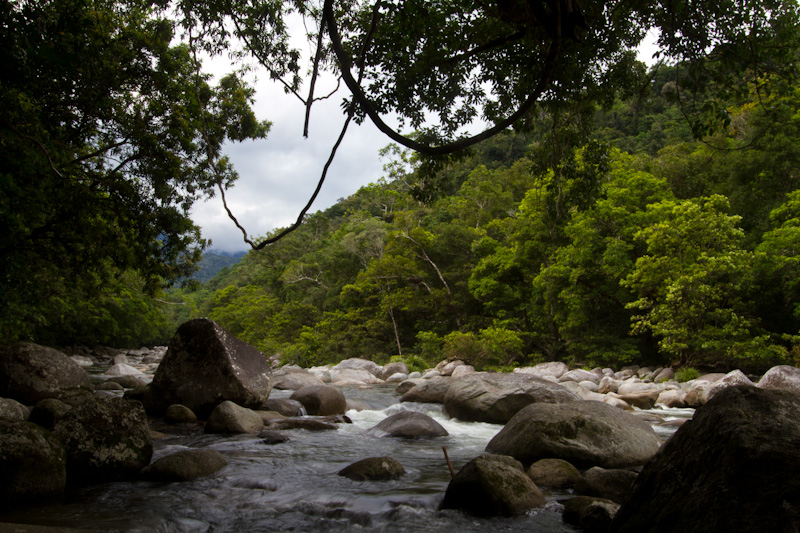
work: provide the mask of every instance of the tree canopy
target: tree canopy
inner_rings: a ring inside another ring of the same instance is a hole
[[[51,330],[80,331],[75,322],[104,324],[102,317],[143,309],[112,298],[122,291],[130,303],[191,274],[206,244],[188,210],[197,199],[224,192],[238,177],[224,153],[225,143],[266,137],[270,124],[251,112],[254,90],[243,81],[244,69],[261,67],[306,109],[306,135],[318,100],[340,97],[345,126],[320,175],[320,186],[350,122],[370,120],[393,141],[409,149],[380,182],[333,209],[344,217],[307,214],[317,192],[292,226],[260,239],[244,239],[261,250],[302,227],[308,241],[291,239],[269,251],[237,286],[213,295],[212,311],[258,339],[257,315],[273,324],[276,333],[263,346],[291,346],[296,356],[311,360],[324,350],[397,352],[464,349],[498,366],[537,356],[609,361],[659,353],[696,361],[699,353],[741,354],[745,337],[763,339],[761,353],[774,354],[775,336],[796,334],[795,319],[778,318],[764,297],[752,313],[745,279],[770,288],[771,302],[794,309],[793,259],[786,246],[793,227],[793,208],[784,197],[796,189],[797,65],[800,31],[797,3],[773,0],[635,2],[631,0],[499,0],[490,2],[390,0],[5,0],[0,7],[0,97],[5,113],[0,122],[0,251],[0,335],[4,340],[56,338]],[[715,220],[722,240],[685,264],[668,260],[675,249],[658,243],[682,227],[686,232]],[[682,292],[682,303],[717,308],[698,325],[676,324],[664,295]],[[203,70],[202,57],[230,57],[234,73],[215,79]],[[656,35],[659,63],[649,69],[635,58],[645,36]],[[243,318],[238,306],[255,298],[263,313]],[[325,74],[340,82],[332,93],[321,93],[316,82]],[[110,305],[93,318],[83,303],[93,300]],[[608,146],[643,155],[633,162]],[[732,327],[743,345],[730,347]],[[779,250],[783,259],[763,258]],[[745,269],[752,278],[733,278]]]

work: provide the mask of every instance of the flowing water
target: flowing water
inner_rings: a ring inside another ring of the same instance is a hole
[[[489,440],[501,429],[501,425],[461,422],[444,417],[440,404],[399,403],[393,386],[376,386],[371,389],[344,388],[345,397],[362,400],[374,409],[348,412],[353,424],[341,424],[336,431],[288,430],[289,442],[268,445],[254,435],[239,436],[205,435],[200,429],[183,430],[155,442],[154,460],[187,448],[209,447],[222,452],[229,464],[215,475],[192,482],[166,483],[135,481],[110,483],[71,491],[61,500],[0,515],[0,521],[28,523],[102,531],[149,532],[386,531],[432,532],[449,531],[469,532],[502,531],[560,532],[576,530],[562,522],[559,500],[571,496],[571,491],[544,492],[549,504],[517,518],[476,519],[459,512],[437,510],[451,476],[441,447],[445,445],[456,472],[466,462],[482,453]],[[384,418],[402,410],[415,410],[428,414],[445,427],[451,436],[432,440],[407,440],[365,435],[365,431]],[[400,461],[407,473],[398,480],[375,482],[352,481],[336,474],[344,467],[362,458],[387,455]],[[672,418],[691,417],[691,410],[668,410]],[[274,391],[272,397],[288,397],[291,391]],[[673,428],[658,429],[665,439]]]

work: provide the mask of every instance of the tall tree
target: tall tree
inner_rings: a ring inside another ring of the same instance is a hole
[[[3,1],[0,7],[0,102],[4,111],[0,124],[0,255],[0,339],[29,338],[68,310],[70,298],[83,298],[127,270],[135,271],[148,292],[190,273],[206,243],[189,216],[190,205],[198,198],[231,184],[237,176],[220,152],[224,141],[265,137],[269,124],[257,121],[249,106],[254,92],[232,74],[213,86],[188,45],[172,45],[175,24],[149,7],[150,2],[98,0]],[[53,303],[67,300],[65,307]]]

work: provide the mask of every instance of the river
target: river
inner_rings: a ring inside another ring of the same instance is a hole
[[[515,518],[477,519],[459,512],[437,510],[451,476],[441,447],[446,446],[456,472],[466,462],[482,453],[489,440],[503,427],[495,424],[461,422],[444,417],[440,404],[399,403],[393,385],[378,385],[370,389],[344,388],[346,397],[361,400],[373,409],[347,412],[353,424],[341,424],[336,431],[288,430],[289,442],[268,445],[255,435],[207,435],[195,426],[156,428],[169,434],[154,442],[154,460],[187,448],[210,447],[226,455],[228,465],[213,476],[192,482],[170,483],[124,481],[71,490],[60,500],[0,514],[0,521],[26,523],[111,532],[200,532],[335,531],[438,532],[442,531],[477,532],[557,532],[578,531],[562,522],[559,500],[570,496],[572,492],[543,490],[548,502],[544,507]],[[416,410],[434,417],[451,435],[433,440],[406,440],[365,435],[365,431],[388,416],[402,410]],[[407,473],[395,481],[359,482],[336,475],[342,468],[362,458],[387,455],[400,461]],[[673,418],[687,418],[691,410],[653,411]],[[288,397],[292,391],[274,391],[271,397]],[[672,430],[659,426],[658,431],[665,439]]]

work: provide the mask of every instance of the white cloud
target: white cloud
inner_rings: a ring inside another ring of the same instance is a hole
[[[292,224],[313,193],[327,159],[345,120],[340,104],[347,91],[342,90],[329,100],[316,102],[312,108],[309,139],[302,137],[305,107],[295,96],[285,94],[281,87],[268,80],[256,83],[257,94],[254,108],[258,117],[272,122],[273,126],[266,140],[228,145],[225,150],[241,178],[225,195],[230,209],[252,237],[263,235],[275,228]],[[335,204],[338,199],[353,194],[362,186],[376,181],[382,176],[382,163],[379,159],[378,150],[391,142],[370,123],[359,125],[351,123],[345,138],[337,153],[322,189],[311,209],[312,213]],[[210,238],[214,249],[232,251],[248,249],[239,230],[226,214],[221,200],[218,196],[204,202],[198,202],[192,210],[192,217],[202,229],[204,237]]]

